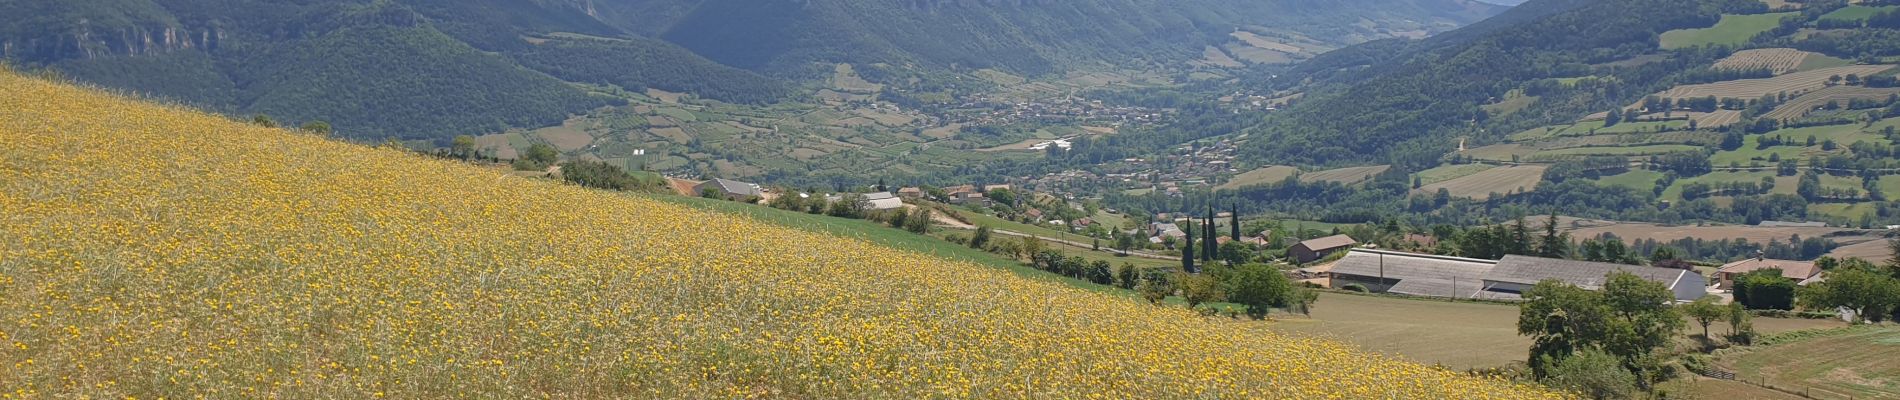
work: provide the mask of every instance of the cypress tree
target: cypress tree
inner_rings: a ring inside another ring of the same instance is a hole
[[[1237,203],[1235,203],[1230,206],[1230,232],[1232,240],[1239,240],[1241,237],[1241,230]]]
[[[1213,217],[1213,213],[1211,204],[1207,206],[1204,222],[1205,236],[1203,240],[1203,251],[1202,260],[1206,262],[1212,262],[1217,252],[1217,232]]]
[[[1186,245],[1182,246],[1182,264],[1184,272],[1191,273],[1196,273],[1194,262],[1194,245],[1195,247],[1193,228],[1193,221],[1191,217],[1187,223],[1188,226],[1182,231],[1186,234]]]

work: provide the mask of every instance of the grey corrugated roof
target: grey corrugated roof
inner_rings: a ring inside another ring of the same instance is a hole
[[[713,179],[710,183],[721,190],[727,193],[740,195],[757,196],[761,194],[759,186],[755,184],[725,179]]]
[[[1427,278],[1412,278],[1403,280],[1391,287],[1387,292],[1415,296],[1465,298],[1479,297],[1483,291],[1482,281],[1476,278],[1464,278],[1455,280]]]
[[[894,198],[897,196],[889,192],[872,192],[863,194],[864,198],[871,201]]]
[[[1381,277],[1381,263],[1383,263],[1383,276],[1387,279],[1396,279],[1409,280],[1421,278],[1428,279],[1453,279],[1470,280],[1474,288],[1478,282],[1494,265],[1496,261],[1424,254],[1365,249],[1354,249],[1335,263],[1330,271],[1334,274],[1345,274],[1372,277]]]
[[[1600,288],[1612,271],[1626,271],[1644,279],[1663,283],[1673,290],[1677,284],[1683,281],[1684,274],[1693,274],[1693,271],[1608,263],[1509,255],[1500,260],[1483,278],[1488,281],[1504,282],[1531,285],[1547,279],[1556,279],[1580,287],[1591,289]]]
[[[1300,242],[1300,244],[1305,245],[1307,249],[1317,251],[1352,246],[1357,244],[1356,240],[1346,235],[1342,234],[1313,239]]]

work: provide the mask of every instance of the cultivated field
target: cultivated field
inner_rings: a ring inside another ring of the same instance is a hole
[[[1798,13],[1771,13],[1767,14],[1739,15],[1723,15],[1717,24],[1709,28],[1673,30],[1662,34],[1660,44],[1663,49],[1674,49],[1697,46],[1716,45],[1725,45],[1732,46],[1745,43],[1755,35],[1773,29],[1783,17],[1798,15]]]
[[[1784,92],[1793,95],[1801,94],[1828,87],[1828,80],[1831,76],[1855,74],[1865,76],[1881,72],[1894,67],[1890,65],[1854,65],[1797,72],[1770,78],[1736,80],[1704,84],[1686,85],[1678,86],[1656,94],[1656,96],[1675,99],[1715,97],[1719,98],[1753,99]]]
[[[1519,308],[1513,304],[1470,303],[1329,293],[1322,293],[1311,318],[1283,315],[1273,326],[1278,329],[1321,336],[1353,343],[1367,350],[1400,356],[1419,362],[1445,365],[1456,370],[1503,366],[1525,360],[1531,342],[1529,338],[1517,335],[1516,330]],[[1768,334],[1797,330],[1843,326],[1839,321],[1771,318],[1756,318],[1754,322],[1757,331]],[[1711,330],[1719,332],[1728,328],[1725,322],[1711,325]],[[1699,334],[1699,327],[1684,330]]]
[[[1760,382],[1763,378],[1768,385],[1799,392],[1806,390],[1813,397],[1826,399],[1867,398],[1900,398],[1900,361],[1900,328],[1888,326],[1875,328],[1863,327],[1777,345],[1746,349],[1719,357],[1718,365],[1737,373],[1737,378]]]
[[[140,104],[118,97],[0,73],[0,166],[0,254],[1,372],[10,391],[37,397],[183,397],[195,394],[300,398],[543,397],[736,398],[1108,397],[1381,398],[1557,397],[1535,387],[1476,378],[1356,351],[1336,342],[1286,336],[1258,323],[1222,322],[986,267],[635,197],[506,176],[484,168],[253,126],[207,114]]]
[[[1763,115],[1764,118],[1783,120],[1797,119],[1823,107],[1830,102],[1834,102],[1843,107],[1847,106],[1851,100],[1864,100],[1883,101],[1891,96],[1900,95],[1900,88],[1871,88],[1859,86],[1843,86],[1828,87],[1810,92],[1780,105],[1770,112]]]
[[[1248,171],[1235,176],[1225,184],[1220,185],[1216,189],[1235,189],[1252,185],[1270,183],[1278,183],[1299,172],[1298,168],[1287,166],[1267,166]]]
[[[1485,200],[1493,193],[1502,194],[1519,191],[1531,191],[1541,181],[1543,173],[1547,167],[1539,165],[1530,165],[1493,168],[1458,178],[1423,186],[1415,192],[1431,196],[1441,189],[1446,189],[1451,196]]]
[[[1790,48],[1765,48],[1739,51],[1713,64],[1713,69],[1742,70],[1767,69],[1778,75],[1796,71],[1809,57],[1817,54]]]
[[[1651,113],[1640,116],[1638,120],[1655,120],[1686,119],[1695,122],[1698,129],[1708,129],[1733,124],[1741,121],[1742,112],[1738,110],[1718,110],[1711,112],[1687,111],[1674,111],[1666,113]]]
[[[1346,184],[1355,184],[1364,182],[1389,169],[1390,165],[1380,165],[1378,166],[1350,167],[1301,174],[1299,179],[1303,182],[1336,182]]]

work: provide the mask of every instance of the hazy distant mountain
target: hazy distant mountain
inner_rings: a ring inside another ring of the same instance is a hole
[[[1441,32],[1497,14],[1503,7],[1466,0],[1111,0],[1090,1],[1026,0],[996,1],[952,0],[814,0],[810,1],[636,0],[621,2],[588,2],[604,22],[638,33],[664,38],[722,63],[752,69],[793,67],[810,60],[865,62],[913,62],[931,66],[996,67],[1031,74],[1047,72],[1071,65],[1094,63],[1119,64],[1200,57],[1205,46],[1232,40],[1229,34],[1240,28],[1258,29],[1340,46],[1380,38]]]

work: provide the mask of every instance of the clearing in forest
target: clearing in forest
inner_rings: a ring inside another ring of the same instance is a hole
[[[1718,23],[1708,28],[1682,29],[1666,32],[1661,35],[1661,47],[1665,49],[1676,49],[1696,46],[1715,45],[1735,46],[1745,43],[1756,35],[1775,28],[1783,17],[1800,15],[1794,12],[1744,15],[1727,14],[1722,16]]]

